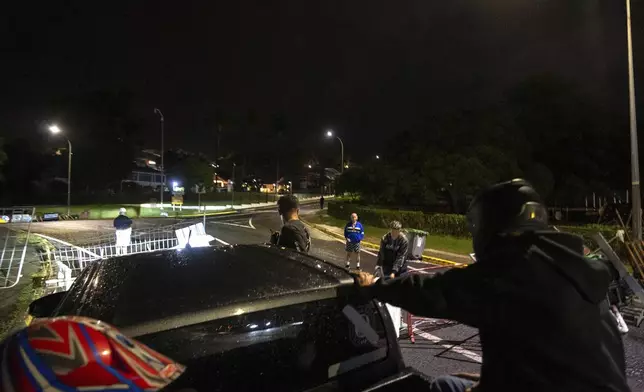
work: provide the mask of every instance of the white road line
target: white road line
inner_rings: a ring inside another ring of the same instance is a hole
[[[249,219],[248,224],[252,229],[256,229],[252,223],[252,215]]]
[[[425,339],[437,344],[445,348],[453,348],[450,350],[478,363],[482,363],[482,357],[477,353],[470,351],[459,346],[453,347],[453,344],[442,343],[445,341],[441,338],[421,330],[414,328],[414,334],[420,336]]]
[[[208,222],[212,224],[217,224],[233,226],[238,227],[249,229],[254,229],[254,227],[252,227],[235,223],[223,222]]]
[[[230,245],[230,244],[226,242],[215,237],[214,240],[224,245]]]

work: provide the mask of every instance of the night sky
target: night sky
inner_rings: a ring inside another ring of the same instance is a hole
[[[580,83],[588,94],[610,109],[627,116],[625,5],[619,0],[555,0],[345,1],[201,1],[100,2],[83,0],[3,3],[0,30],[2,77],[0,116],[0,136],[35,133],[38,123],[47,120],[49,102],[62,96],[107,88],[124,88],[136,94],[135,109],[145,121],[145,133],[150,147],[158,147],[158,124],[152,108],[159,106],[166,116],[166,146],[212,153],[217,113],[256,114],[260,127],[268,127],[272,116],[278,112],[302,138],[296,144],[318,154],[335,153],[335,146],[323,142],[322,131],[331,126],[345,139],[347,154],[355,158],[370,155],[387,134],[409,127],[431,114],[496,102],[506,90],[532,74],[551,72]],[[634,0],[635,59],[640,76],[644,70],[644,1]],[[638,83],[641,103],[644,98],[644,83]],[[233,133],[225,138],[242,137]]]

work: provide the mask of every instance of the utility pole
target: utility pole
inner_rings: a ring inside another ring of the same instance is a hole
[[[638,148],[637,124],[634,77],[634,65],[632,43],[631,14],[631,0],[626,0],[627,20],[627,40],[628,58],[629,92],[630,126],[631,167],[632,195],[632,233],[634,238],[638,240],[642,240],[642,216],[641,203]]]
[[[279,159],[278,157],[276,168],[276,175],[275,190],[276,198],[278,193],[279,176]]]
[[[165,178],[164,155],[164,117],[161,111],[156,107],[153,112],[160,116],[161,140],[161,149],[160,153],[161,157],[161,165],[160,169],[161,175],[161,183],[160,198],[161,210],[163,210],[163,203],[165,187]]]
[[[231,190],[232,192],[231,206],[234,210],[234,206],[235,184],[235,173],[236,165],[237,164],[233,163],[232,178],[232,182],[231,180],[232,186]]]

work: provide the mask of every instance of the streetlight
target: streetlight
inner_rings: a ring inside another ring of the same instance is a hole
[[[164,162],[164,117],[162,113],[158,108],[154,108],[154,113],[159,115],[160,119],[161,137],[161,164],[160,168],[161,174],[161,185],[160,198],[161,210],[163,210],[163,202],[165,186],[165,180],[164,169],[165,171]]]
[[[232,186],[231,189],[232,194],[231,203],[231,208],[233,208],[234,204],[234,192],[235,194],[234,188],[235,174],[236,164],[234,163],[233,162],[232,178],[230,182]]]
[[[71,199],[71,179],[72,157],[72,146],[71,142],[68,137],[64,136],[68,143],[68,170],[67,183],[68,181],[67,188],[67,215],[70,215]],[[58,134],[62,132],[60,128],[56,125],[49,125],[49,131],[53,134]]]
[[[309,164],[308,167],[310,169],[312,169],[312,165]]]
[[[381,158],[379,157],[381,156],[377,155],[374,157],[378,160]]]
[[[338,136],[335,137],[340,141],[341,147],[341,173],[343,172],[344,168],[344,147],[342,139]],[[326,135],[327,137],[332,138],[334,135],[333,131],[331,130],[327,130]]]
[[[642,220],[639,167],[638,146],[635,92],[634,75],[631,22],[631,4],[630,0],[626,0],[627,26],[628,73],[629,79],[629,98],[630,120],[630,136],[631,158],[632,204],[632,216],[633,214],[632,227],[633,235],[635,239],[642,240]]]

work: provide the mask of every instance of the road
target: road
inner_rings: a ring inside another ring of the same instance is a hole
[[[455,343],[476,334],[477,330],[461,325],[451,325],[441,320],[429,319],[427,320],[417,320],[416,342],[412,344],[403,333],[400,341],[403,354],[407,364],[429,375],[435,376],[459,372],[478,372],[480,368],[481,348],[477,337],[460,347],[445,353],[439,357],[435,356]],[[221,243],[238,244],[249,244],[267,242],[270,235],[270,229],[277,230],[282,224],[276,211],[265,211],[249,214],[207,220],[207,232]],[[314,229],[311,229],[312,245],[311,254],[344,267],[345,254],[343,242]],[[366,271],[373,271],[376,265],[376,254],[370,251],[363,251],[361,255],[361,268]],[[413,263],[409,266],[425,273],[433,273],[446,270],[444,268],[421,263]],[[312,207],[305,207],[300,210],[303,217],[313,212]]]
[[[403,355],[407,364],[430,376],[435,376],[460,372],[476,372],[480,371],[481,347],[477,337],[443,354],[437,355],[454,344],[477,334],[475,329],[461,325],[449,324],[442,320],[427,319],[415,321],[417,342],[413,344],[402,334],[400,342]],[[250,244],[268,242],[271,229],[277,230],[282,224],[275,209],[235,215],[208,218],[206,228],[208,233],[216,238],[217,242],[223,244]],[[73,242],[72,237],[83,237],[114,232],[109,221],[77,221],[73,222],[55,222],[32,225],[32,230],[38,232],[44,230],[51,236],[64,235],[68,241]],[[623,338],[627,363],[627,373],[629,384],[634,392],[644,392],[644,341],[630,336]],[[312,254],[340,266],[344,266],[343,242],[312,228]],[[373,271],[376,263],[376,255],[370,251],[362,251],[362,270]],[[172,224],[175,220],[140,219],[134,222],[138,228]],[[422,263],[412,263],[411,267],[419,273],[433,274],[446,269]],[[304,206],[300,212],[304,217],[313,212],[312,206]]]

